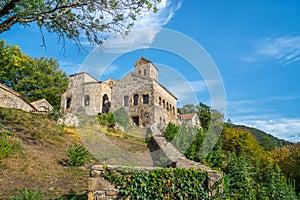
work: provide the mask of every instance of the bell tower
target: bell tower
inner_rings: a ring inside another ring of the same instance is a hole
[[[154,64],[149,60],[142,56],[143,57],[140,57],[138,61],[134,64],[135,68],[135,74],[143,76],[149,77],[157,81],[158,81],[158,70]]]

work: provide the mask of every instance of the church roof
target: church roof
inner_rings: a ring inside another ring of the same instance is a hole
[[[141,56],[136,62],[134,65],[135,66],[143,65],[146,64],[150,64],[148,63],[152,64],[153,68],[154,66],[155,68],[158,72],[158,68],[152,63],[153,62],[147,59],[143,56]]]
[[[182,114],[181,113],[180,118],[186,120],[191,120],[196,114],[197,113],[193,113],[189,114]]]

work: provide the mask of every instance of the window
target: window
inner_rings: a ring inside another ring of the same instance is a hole
[[[67,98],[66,103],[66,109],[70,108],[71,104],[71,98]]]
[[[165,108],[165,100],[163,100],[163,108]]]
[[[125,95],[127,96],[124,96],[124,107],[128,107],[129,103],[129,96]]]
[[[169,103],[167,101],[166,108],[167,106],[167,111],[169,111]]]
[[[149,95],[147,94],[148,95],[143,95],[143,104],[149,104]]]
[[[162,100],[160,96],[159,98],[159,103],[160,107],[162,103]]]
[[[84,98],[84,106],[89,106],[90,104],[90,96],[89,95],[85,95]]]
[[[134,105],[138,105],[139,96],[140,95],[136,94],[134,96]]]
[[[144,69],[144,75],[146,75],[146,69]]]
[[[139,75],[141,75],[141,70],[139,70]]]

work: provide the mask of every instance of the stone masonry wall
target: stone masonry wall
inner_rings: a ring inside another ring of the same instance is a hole
[[[179,168],[183,168],[190,169],[188,168],[200,169],[207,172],[207,186],[209,189],[214,187],[216,183],[221,184],[215,188],[219,188],[209,192],[209,196],[214,196],[220,190],[222,191],[223,187],[222,183],[217,182],[223,179],[223,174],[219,171],[213,170],[209,167],[203,165],[199,163],[189,160],[178,151],[171,143],[167,142],[165,138],[158,129],[158,124],[154,123],[150,128],[152,132],[152,136],[156,142],[159,147],[172,163],[172,166]],[[103,165],[94,165],[91,170],[90,177],[88,183],[88,189],[89,191],[88,196],[88,200],[107,200],[124,199],[119,194],[119,188],[113,184],[106,180],[105,180],[103,176],[104,172]],[[160,168],[156,167],[135,167],[135,169],[146,170],[144,171],[149,171]],[[108,170],[113,169],[117,169],[119,166],[106,166]],[[124,166],[121,167],[124,168]]]
[[[5,86],[1,84],[0,85],[0,107],[12,108],[17,109],[23,110],[27,112],[35,112],[38,110],[33,106],[27,100],[20,94]]]

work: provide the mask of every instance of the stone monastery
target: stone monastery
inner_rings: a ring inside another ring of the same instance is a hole
[[[170,122],[174,123],[178,123],[177,110],[177,98],[163,86],[158,81],[158,69],[151,61],[143,57],[142,57],[134,64],[135,68],[135,71],[129,73],[120,80],[115,80],[110,78],[102,82],[100,82],[87,73],[84,72],[76,74],[70,76],[68,89],[62,96],[61,104],[62,112],[67,113],[93,115],[115,111],[123,107],[127,112],[131,119],[132,124],[142,127],[148,127],[153,123],[159,123],[163,125]]]

